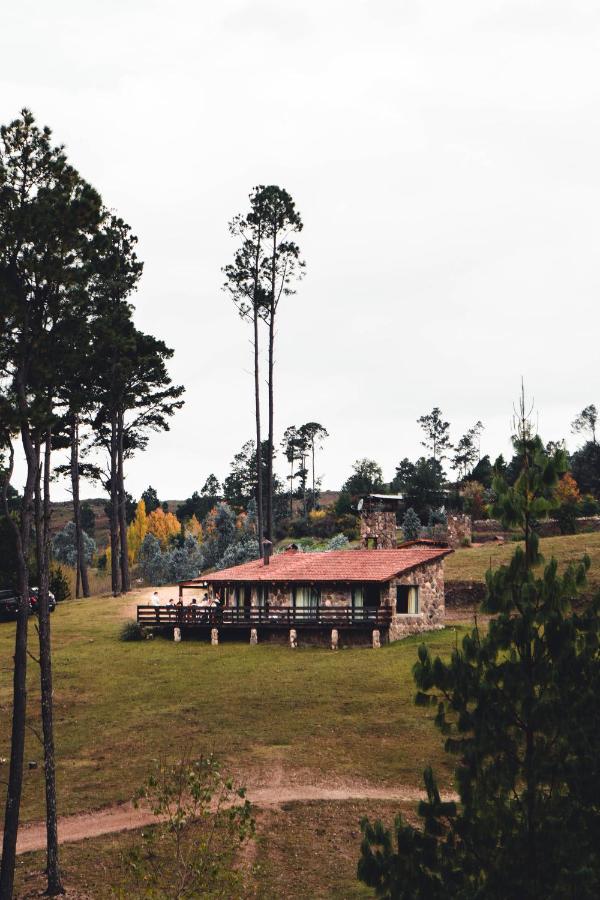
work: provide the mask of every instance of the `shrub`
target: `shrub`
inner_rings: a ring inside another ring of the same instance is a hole
[[[584,516],[596,516],[600,511],[600,504],[591,494],[585,494],[582,498],[578,506],[579,515]]]
[[[135,896],[184,898],[242,896],[238,890],[241,877],[234,864],[235,855],[240,845],[254,835],[255,825],[245,790],[222,772],[216,759],[211,755],[194,760],[184,758],[178,763],[159,762],[145,784],[135,795],[134,804],[143,803],[151,809],[156,818],[156,827],[144,829],[135,845],[123,856],[128,871],[126,893],[117,890],[118,896],[131,896],[132,879],[136,887]]]
[[[327,550],[338,550],[347,549],[349,542],[348,538],[344,533],[339,533],[330,539],[327,545]]]
[[[54,595],[57,602],[71,599],[71,592],[68,580],[65,575],[61,567],[52,565],[50,572],[49,589]]]
[[[132,642],[141,641],[146,638],[146,632],[138,622],[134,620],[131,620],[124,623],[121,629],[119,637],[120,640],[126,642]]]

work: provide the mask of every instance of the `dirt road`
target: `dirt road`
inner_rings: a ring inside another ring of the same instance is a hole
[[[379,788],[360,785],[345,785],[333,787],[320,786],[278,785],[269,787],[259,787],[248,790],[248,799],[258,808],[267,808],[290,802],[299,801],[393,800],[408,802],[417,801],[425,796],[423,792],[412,786],[403,786],[396,788]],[[63,817],[59,819],[59,840],[61,844],[78,841],[102,835],[140,828],[157,822],[156,818],[149,809],[142,807],[136,809],[130,802],[92,812]],[[20,827],[17,851],[20,854],[45,848],[46,832],[44,822],[35,822]],[[443,799],[457,799],[452,795],[445,795]]]

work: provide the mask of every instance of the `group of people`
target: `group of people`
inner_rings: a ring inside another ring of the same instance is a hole
[[[220,593],[216,592],[211,598],[206,591],[199,602],[196,597],[192,598],[191,603],[187,606],[199,608],[215,608],[220,607],[221,603]],[[151,598],[151,606],[158,607],[165,605],[169,608],[180,608],[184,606],[182,596],[176,601],[171,597],[166,604],[161,603],[158,591],[154,591]]]

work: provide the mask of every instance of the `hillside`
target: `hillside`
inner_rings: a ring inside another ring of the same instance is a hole
[[[484,582],[486,571],[508,562],[516,546],[514,542],[501,543],[492,543],[458,550],[447,559],[445,567],[447,582],[467,581]],[[588,577],[588,590],[600,589],[600,533],[586,533],[584,534],[544,538],[540,539],[540,549],[547,562],[555,556],[561,568],[572,562],[578,562],[586,552],[592,561]]]

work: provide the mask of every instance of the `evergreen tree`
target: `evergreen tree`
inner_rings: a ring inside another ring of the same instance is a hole
[[[273,542],[274,514],[274,497],[277,492],[274,476],[274,377],[276,318],[281,298],[295,294],[294,283],[302,277],[305,264],[300,258],[299,246],[291,239],[291,235],[299,233],[304,227],[292,197],[286,190],[275,185],[257,187],[257,201],[264,212],[265,230],[265,243],[268,248],[263,271],[264,299],[264,316],[268,329],[268,428],[266,498],[266,538]],[[260,442],[257,437],[257,444],[260,448]]]
[[[156,491],[151,485],[142,493],[141,498],[145,504],[145,510],[147,514],[149,514],[162,505],[161,504]]]
[[[552,509],[554,488],[567,463],[562,449],[549,456],[531,428],[522,402],[514,444],[522,467],[513,486],[498,474],[493,485],[498,499],[494,511],[506,526],[519,526],[525,533],[524,547],[517,547],[510,563],[488,574],[484,611],[492,616],[487,634],[476,627],[446,663],[421,646],[415,670],[417,702],[437,708],[436,723],[446,737],[446,751],[458,757],[457,780],[461,804],[442,801],[431,769],[425,771],[426,800],[418,807],[423,826],[416,828],[397,818],[393,835],[379,823],[364,822],[359,877],[376,890],[377,896],[389,898],[481,898],[485,900],[552,900],[565,897],[594,898],[600,893],[600,723],[593,711],[600,688],[599,601],[595,601],[582,615],[572,612],[570,601],[585,581],[588,558],[559,575],[554,559],[540,572],[542,559],[533,525]]]
[[[402,522],[403,537],[405,541],[409,541],[416,540],[419,536],[421,526],[421,522],[418,515],[411,506],[404,515]]]

